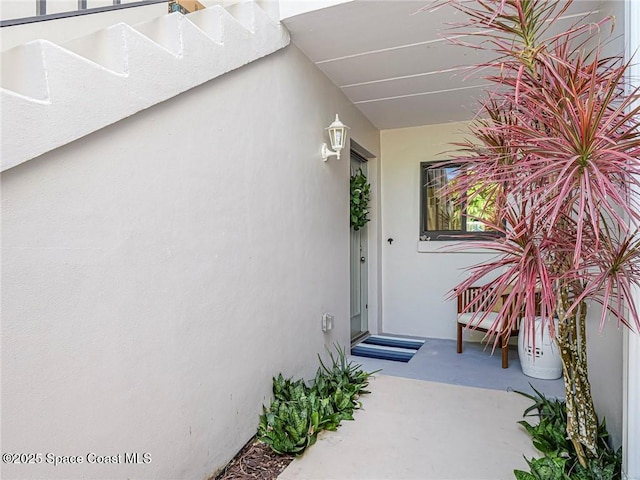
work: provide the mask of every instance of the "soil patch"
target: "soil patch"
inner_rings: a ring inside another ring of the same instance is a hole
[[[238,480],[242,479],[271,480],[275,480],[278,476],[291,462],[295,457],[292,455],[279,455],[272,451],[270,447],[258,441],[254,437],[248,442],[215,479],[216,480]],[[210,480],[214,480],[213,476]]]

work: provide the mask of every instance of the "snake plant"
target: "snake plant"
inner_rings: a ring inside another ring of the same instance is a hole
[[[268,408],[263,405],[263,412],[260,417],[257,436],[275,452],[281,454],[300,454],[308,447],[315,443],[318,433],[323,430],[336,430],[342,420],[353,420],[353,410],[360,408],[359,395],[368,392],[364,389],[367,385],[370,374],[361,370],[360,365],[354,365],[346,360],[346,351],[337,346],[338,353],[337,358],[329,351],[331,366],[327,367],[320,359],[321,366],[317,371],[314,380],[310,387],[302,380],[285,379],[281,374],[273,378],[273,386],[274,400]]]
[[[534,458],[527,461],[530,471],[514,470],[515,480],[613,480],[621,478],[621,468],[622,454],[621,449],[614,451],[609,445],[609,437],[604,420],[598,427],[597,448],[597,455],[589,459],[586,466],[581,465],[573,443],[566,433],[567,418],[566,405],[564,401],[552,399],[548,399],[534,388],[535,396],[518,392],[535,402],[523,412],[525,416],[538,416],[538,423],[531,424],[526,421],[518,421],[532,438],[534,447],[544,455],[540,458]]]

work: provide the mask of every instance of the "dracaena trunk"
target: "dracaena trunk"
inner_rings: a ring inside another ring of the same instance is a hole
[[[582,467],[587,467],[587,458],[597,456],[597,442],[598,422],[588,377],[586,324],[587,306],[585,302],[580,302],[579,306],[570,313],[566,313],[570,304],[570,293],[568,287],[561,287],[558,293],[557,312],[559,320],[556,339],[561,355],[563,367],[566,399],[567,421],[567,434],[573,444]]]

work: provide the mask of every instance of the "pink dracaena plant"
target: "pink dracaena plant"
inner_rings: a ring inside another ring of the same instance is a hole
[[[497,253],[494,260],[472,267],[468,278],[456,290],[484,283],[486,291],[509,291],[508,301],[500,307],[496,295],[487,295],[490,303],[484,311],[499,307],[502,314],[488,333],[494,344],[520,320],[522,329],[532,334],[536,312],[544,319],[558,317],[558,328],[546,321],[556,339],[562,359],[567,403],[567,432],[583,465],[596,454],[597,422],[587,371],[586,328],[588,305],[601,305],[600,329],[609,318],[636,331],[640,328],[638,313],[632,299],[632,287],[640,285],[640,212],[637,193],[640,189],[640,137],[638,91],[626,87],[627,64],[621,56],[603,57],[601,34],[611,17],[592,24],[585,19],[554,34],[554,25],[566,12],[573,0],[444,0],[438,3],[447,4],[465,14],[466,21],[453,27],[464,29],[455,42],[494,54],[496,59],[479,66],[478,70],[495,88],[489,88],[480,113],[470,127],[473,139],[459,144],[451,164],[459,167],[458,174],[443,193],[466,203],[481,194],[492,203],[490,218],[475,218],[500,235],[480,242],[481,246]],[[477,43],[462,43],[465,38]]]

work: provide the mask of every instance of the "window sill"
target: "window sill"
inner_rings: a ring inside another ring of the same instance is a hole
[[[452,248],[461,245],[462,241],[417,241],[417,252],[420,253],[453,254],[495,254],[496,252],[492,250],[484,248],[475,248],[471,247],[460,250],[452,251]],[[466,242],[467,245],[472,242]]]

